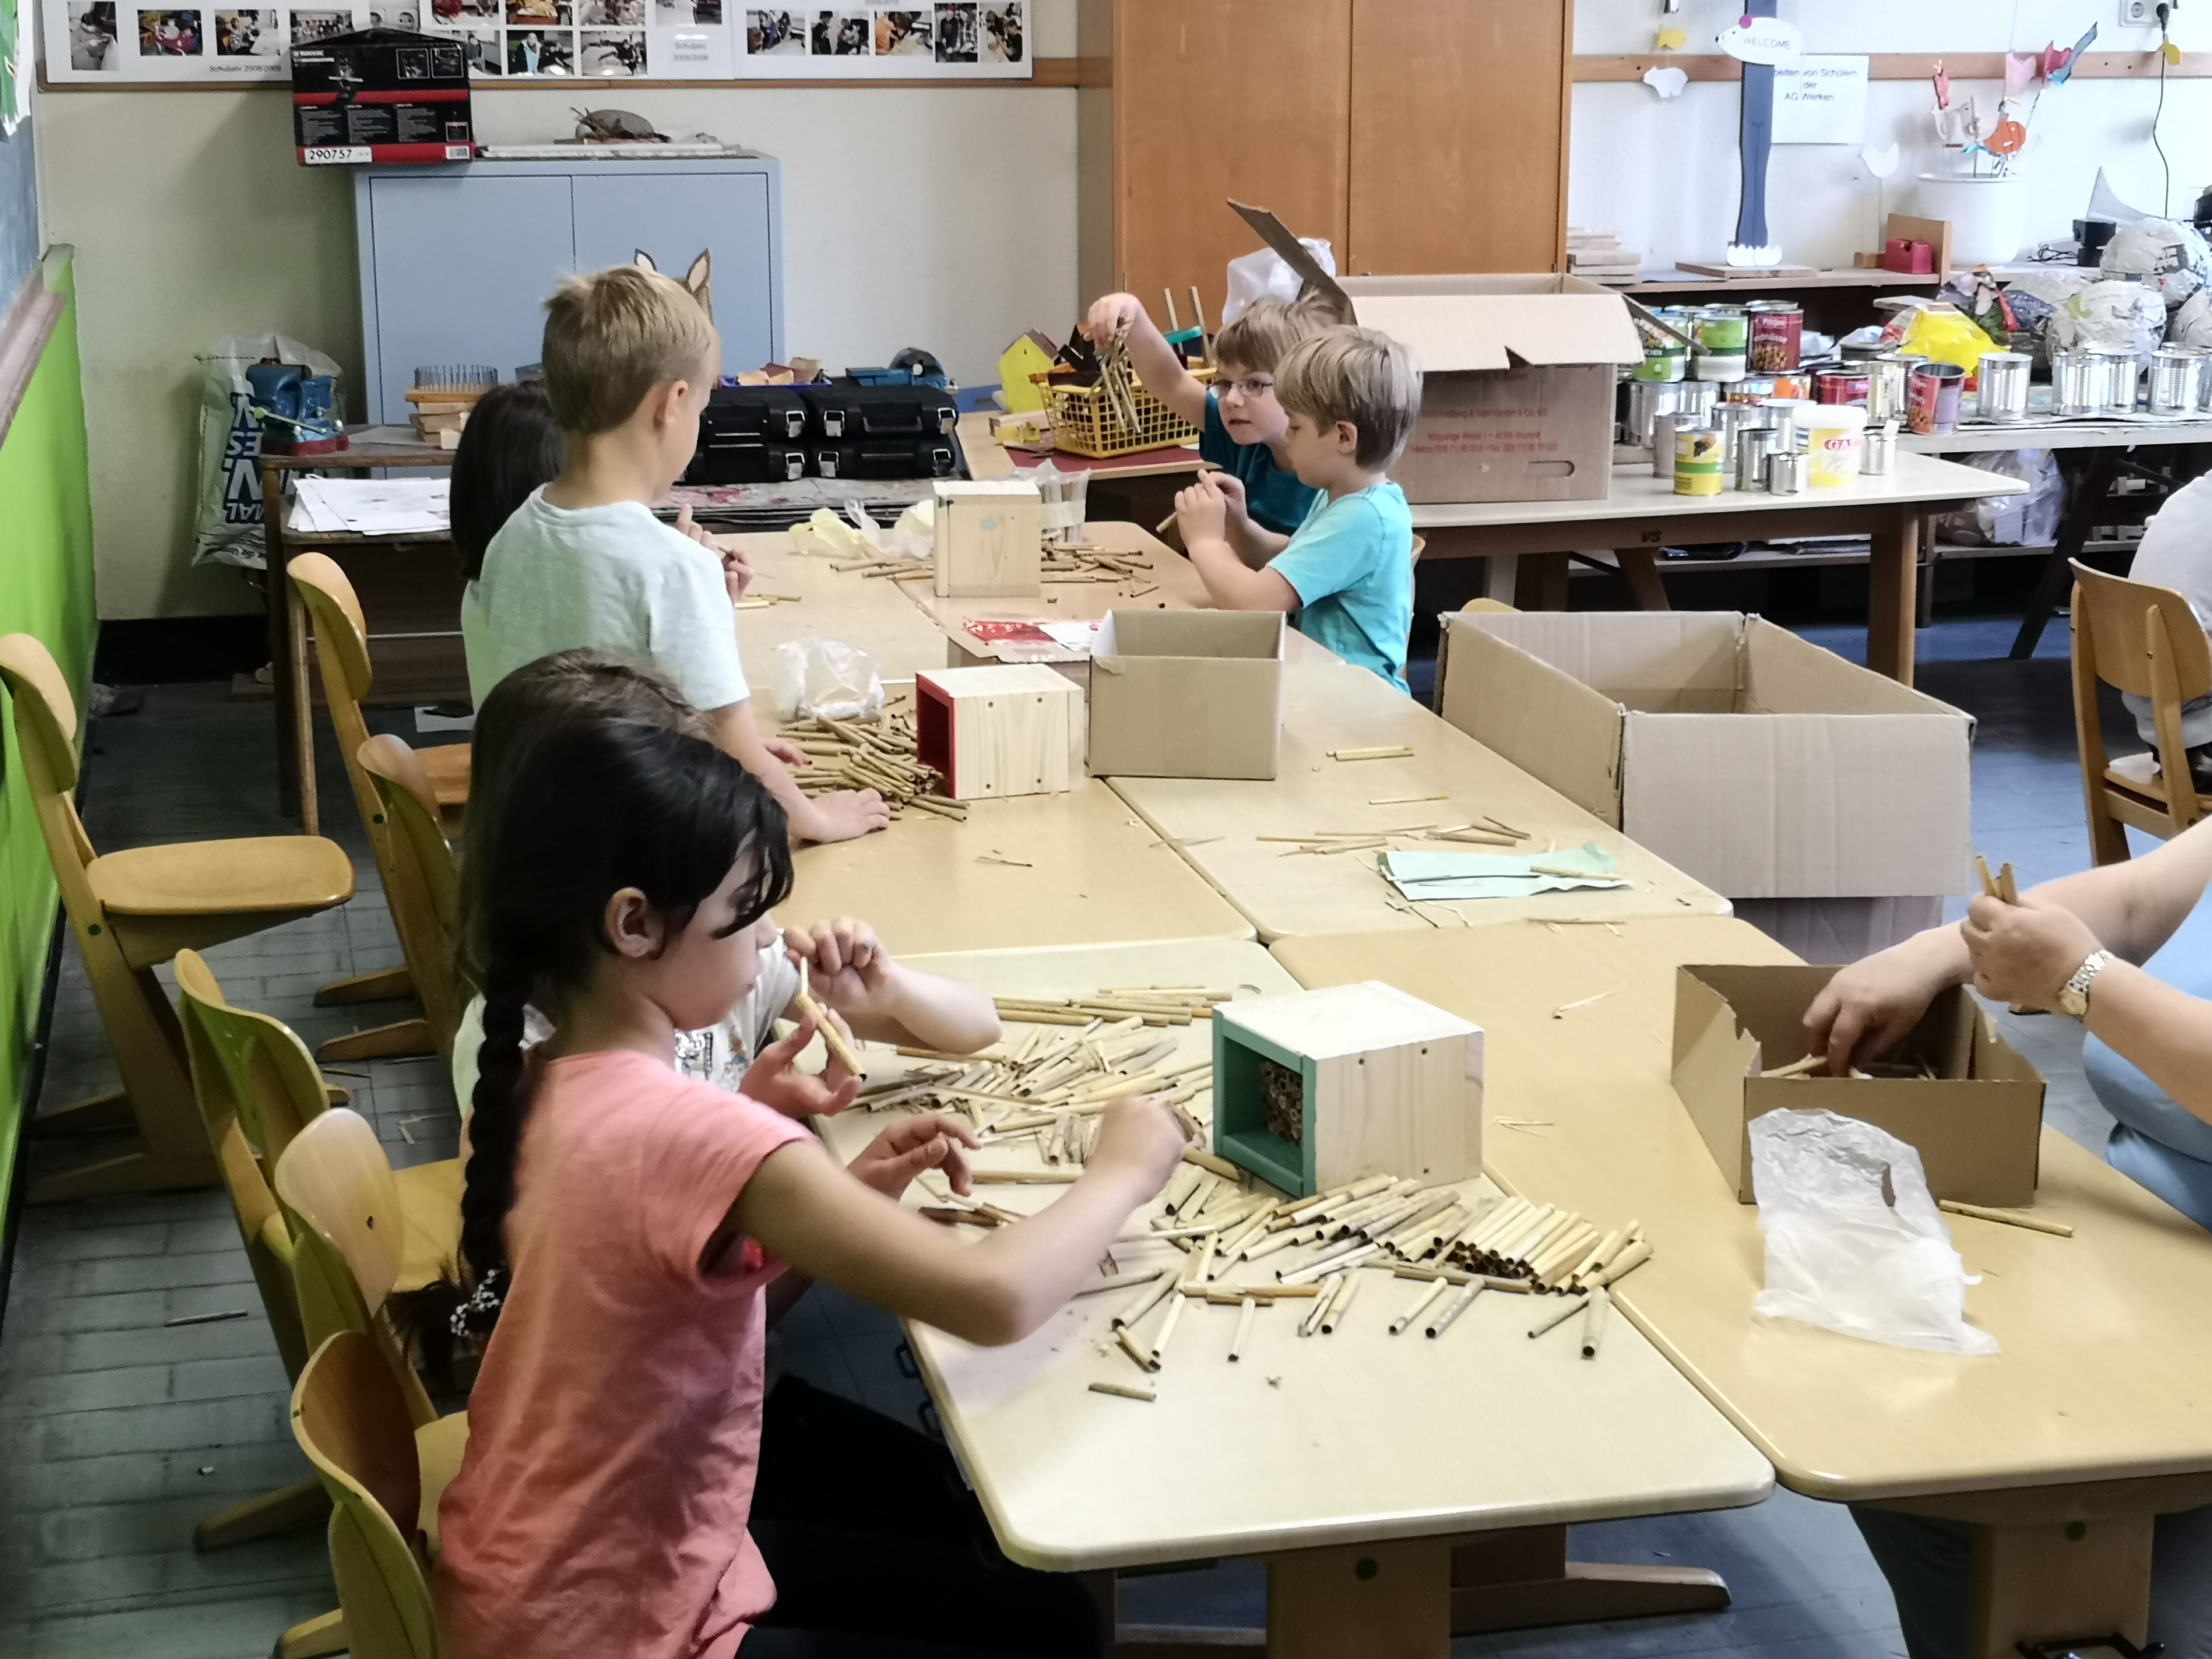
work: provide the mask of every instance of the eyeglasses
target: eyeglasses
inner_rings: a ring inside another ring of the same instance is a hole
[[[1232,391],[1241,393],[1246,399],[1256,399],[1273,392],[1275,383],[1271,378],[1248,377],[1241,379],[1217,379],[1213,384],[1216,392],[1224,397]]]

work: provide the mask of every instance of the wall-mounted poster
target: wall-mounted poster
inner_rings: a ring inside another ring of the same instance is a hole
[[[43,9],[44,70],[51,81],[86,83],[289,80],[290,46],[369,27],[417,30],[459,40],[475,78],[662,79],[665,80],[1030,78],[1030,0],[943,0],[926,5],[755,6],[728,0],[315,0],[301,4],[149,4],[142,0],[35,0]]]

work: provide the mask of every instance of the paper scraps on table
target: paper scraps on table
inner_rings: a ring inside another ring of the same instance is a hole
[[[1528,855],[1386,851],[1377,860],[1382,875],[1406,898],[1419,901],[1451,901],[1490,898],[1524,898],[1547,892],[1582,890],[1621,890],[1633,884],[1620,872],[1613,857],[1595,845]]]
[[[1024,618],[975,618],[964,623],[963,631],[977,643],[977,653],[1006,662],[1085,660],[1091,655],[1100,624],[1096,621],[1056,621]]]

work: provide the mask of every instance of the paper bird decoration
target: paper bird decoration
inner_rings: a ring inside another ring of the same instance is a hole
[[[2047,46],[2043,55],[2045,77],[2051,86],[2063,85],[2069,79],[2081,56],[2096,39],[2099,31],[2094,22],[2072,48],[2062,52],[2053,45]]]

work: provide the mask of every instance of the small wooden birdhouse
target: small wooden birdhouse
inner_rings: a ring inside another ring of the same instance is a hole
[[[1368,982],[1219,1005],[1214,1012],[1214,1151],[1292,1195],[1305,1196],[1374,1174],[1455,1182],[1480,1173],[1484,1036],[1480,1028],[1380,982]]]
[[[941,774],[948,795],[959,799],[1066,792],[1081,781],[1085,725],[1080,688],[1054,670],[1040,663],[925,671],[915,674],[917,759]]]
[[[1044,386],[1030,378],[1050,369],[1058,349],[1048,337],[1034,329],[1024,333],[1008,346],[999,359],[1001,399],[1006,410],[1017,412],[1042,410],[1045,405]]]
[[[1035,597],[1041,592],[1041,496],[1036,485],[1011,478],[975,481],[942,480],[936,483],[933,513],[934,593],[939,597]]]

